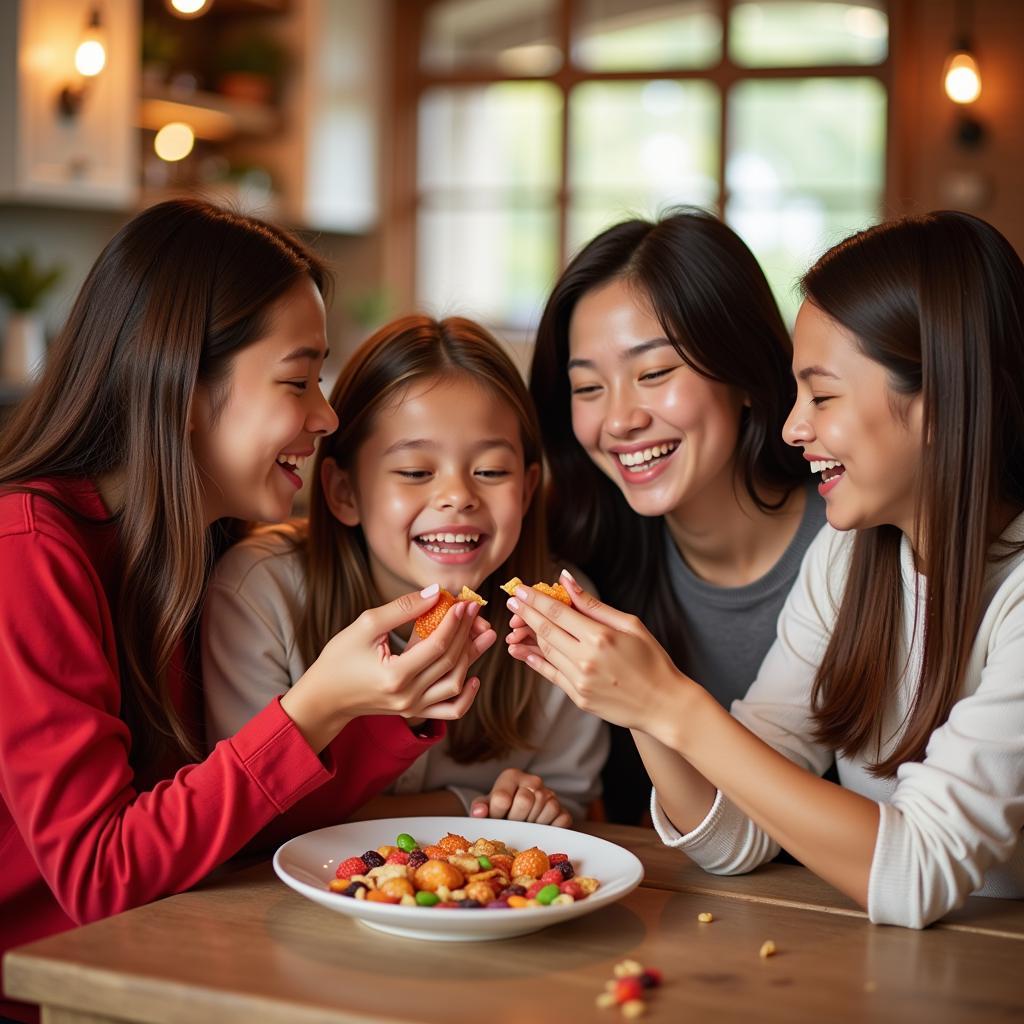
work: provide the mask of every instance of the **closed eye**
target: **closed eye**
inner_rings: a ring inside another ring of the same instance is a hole
[[[485,479],[499,479],[511,475],[510,470],[500,469],[482,469],[476,471],[476,475]]]
[[[811,404],[816,406],[820,406],[824,403],[830,400],[833,396],[815,396],[810,399]]]
[[[400,470],[393,471],[399,476],[405,479],[416,481],[421,481],[427,479],[432,475],[431,471],[425,470]]]
[[[639,379],[642,381],[653,381],[664,377],[673,371],[677,367],[670,367],[642,374]]]
[[[582,385],[571,389],[571,394],[575,396],[585,396],[595,393],[601,389],[599,385],[593,384],[591,385]]]

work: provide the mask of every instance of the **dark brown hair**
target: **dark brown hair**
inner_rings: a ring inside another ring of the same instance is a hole
[[[562,273],[548,301],[539,326],[530,382],[551,471],[547,505],[551,542],[561,557],[583,568],[607,600],[641,617],[678,665],[685,666],[686,654],[678,625],[678,606],[666,573],[665,527],[661,517],[645,518],[633,511],[619,489],[594,464],[573,435],[568,371],[570,323],[577,303],[585,294],[614,280],[626,281],[641,302],[647,302],[681,358],[698,373],[739,389],[749,397],[750,407],[743,410],[736,456],[739,475],[754,504],[767,512],[780,508],[793,488],[806,480],[806,468],[799,456],[782,441],[781,430],[795,392],[790,369],[793,348],[763,272],[743,241],[716,217],[699,210],[678,210],[658,221],[630,220],[609,228],[586,245]]]
[[[533,406],[520,373],[498,343],[488,332],[470,320],[454,317],[439,321],[415,314],[400,318],[380,329],[355,352],[342,371],[329,400],[341,423],[337,433],[319,443],[312,479],[320,481],[323,459],[332,458],[341,469],[351,471],[361,445],[373,430],[378,414],[390,403],[398,401],[413,382],[463,377],[491,391],[497,400],[509,405],[518,418],[526,467],[541,463],[541,448]],[[382,602],[372,580],[363,530],[340,523],[329,509],[321,485],[312,493],[308,529],[297,541],[305,549],[306,609],[298,631],[299,647],[307,663],[312,663],[333,635],[353,622],[364,610]],[[467,715],[449,726],[449,750],[456,762],[469,763],[503,756],[513,749],[527,749],[539,697],[533,672],[508,657],[500,641],[484,654],[474,670],[485,682]],[[515,575],[539,581],[548,569],[544,541],[542,487],[538,485],[524,518],[519,540],[508,558],[478,589],[488,602],[486,614],[500,635],[503,629],[494,616],[507,620],[501,583]]]
[[[33,491],[29,483],[42,478],[96,478],[116,470],[124,475],[124,505],[112,513],[119,532],[120,579],[112,604],[117,633],[122,691],[122,715],[133,733],[132,761],[137,766],[175,744],[191,758],[199,751],[177,715],[166,683],[173,651],[194,626],[219,530],[208,530],[203,512],[202,489],[189,438],[189,423],[196,384],[208,385],[223,401],[233,356],[266,333],[271,304],[302,275],[309,275],[323,293],[326,273],[320,260],[294,237],[271,225],[195,200],[162,202],[135,217],[118,232],[95,262],[54,345],[41,380],[16,411],[0,437],[0,484],[7,490]]]
[[[864,355],[885,367],[895,396],[922,396],[924,448],[917,505],[920,570],[928,581],[924,606],[914,613],[923,619],[924,638],[920,685],[896,747],[870,769],[879,777],[893,776],[901,763],[922,759],[930,736],[947,718],[959,695],[981,613],[984,578],[999,510],[1024,506],[1024,265],[1005,238],[989,224],[963,213],[940,212],[876,226],[854,235],[827,252],[806,274],[802,284],[807,300],[854,335]],[[900,552],[902,533],[894,526],[885,525],[856,531],[848,578],[831,638],[815,680],[813,703],[818,738],[844,753],[880,757],[882,717],[904,669]]]

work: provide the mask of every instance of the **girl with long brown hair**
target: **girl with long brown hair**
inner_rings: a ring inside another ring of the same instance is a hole
[[[826,503],[829,522],[811,547],[779,621],[778,637],[745,698],[725,712],[694,679],[680,672],[639,619],[610,608],[571,584],[572,610],[524,590],[510,602],[541,641],[511,648],[583,707],[632,729],[655,783],[651,812],[662,839],[714,873],[753,870],[783,845],[810,868],[865,907],[873,921],[921,928],[959,905],[971,893],[1024,898],[1024,400],[1024,264],[995,228],[967,214],[942,212],[869,228],[831,249],[808,271],[795,331],[793,368],[799,391],[784,431],[788,443],[802,450]],[[818,777],[835,754],[840,785]]]
[[[476,686],[463,683],[468,665],[495,637],[464,603],[428,640],[400,656],[387,649],[387,633],[437,603],[437,585],[367,612],[326,645],[291,691],[202,758],[201,698],[194,647],[200,606],[213,554],[234,522],[285,519],[301,481],[294,468],[338,423],[319,389],[317,376],[326,353],[323,264],[294,237],[270,225],[198,202],[172,200],[137,215],[108,244],[87,277],[40,381],[0,434],[0,677],[4,693],[0,706],[0,950],[188,888],[315,790],[329,789],[340,812],[363,803],[442,736],[440,721],[416,735],[402,717],[457,718],[471,703]],[[3,1001],[0,1013],[31,1020],[31,1009]],[[372,731],[351,720],[375,715]]]
[[[364,343],[344,367],[329,399],[342,427],[318,448],[309,521],[256,534],[229,550],[218,565],[204,613],[204,671],[210,738],[231,734],[269,700],[289,691],[326,639],[358,617],[362,610],[436,578],[454,595],[467,585],[488,601],[488,608],[501,607],[501,584],[513,577],[550,581],[555,571],[546,553],[539,485],[542,471],[536,416],[522,377],[499,343],[479,325],[457,316],[440,321],[414,314],[385,325]],[[384,794],[359,811],[358,817],[462,813],[564,825],[581,816],[597,791],[597,776],[607,748],[605,726],[507,655],[499,644],[475,667],[483,683],[472,708]],[[407,626],[392,638],[397,647],[409,637]]]
[[[698,209],[679,209],[655,221],[634,219],[609,227],[583,247],[556,282],[539,325],[530,380],[551,470],[548,499],[549,529],[563,557],[586,572],[607,602],[641,617],[680,670],[696,676],[724,707],[742,696],[773,641],[777,619],[807,549],[824,522],[824,509],[797,454],[779,436],[792,396],[791,343],[764,274],[744,242],[721,220]],[[609,820],[639,825],[648,810],[650,783],[628,730],[613,728],[611,754],[604,771],[604,811]]]

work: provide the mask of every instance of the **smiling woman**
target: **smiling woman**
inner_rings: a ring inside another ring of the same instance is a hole
[[[805,551],[825,519],[821,503],[807,483],[807,467],[779,436],[793,386],[789,370],[791,345],[763,273],[739,237],[717,219],[700,211],[680,211],[658,222],[628,221],[608,229],[585,246],[556,283],[539,328],[530,382],[552,470],[548,499],[550,532],[565,557],[589,574],[605,599],[642,617],[679,667],[697,676],[724,706],[745,693],[774,637],[777,618]],[[622,729],[613,731],[612,756],[604,772],[605,806],[610,820],[639,823],[648,803],[650,784],[630,736]]]
[[[289,513],[297,488],[290,464],[338,425],[315,380],[324,356],[324,267],[314,253],[281,229],[201,203],[181,200],[159,204],[131,220],[106,247],[92,268],[38,384],[0,437],[0,679],[0,823],[5,869],[0,882],[0,950],[190,887],[308,794],[325,788],[337,815],[360,805],[440,737],[441,725],[414,736],[400,716],[457,717],[471,703],[476,689],[463,685],[472,647],[469,618],[447,620],[430,638],[402,656],[383,656],[378,638],[432,608],[437,592],[406,594],[335,636],[287,695],[269,703],[201,761],[201,715],[194,657],[198,615],[213,554],[239,518],[279,519]],[[0,1002],[0,1014],[31,1019],[30,1009]],[[378,714],[371,729],[351,719]]]
[[[518,588],[511,605],[537,640],[509,648],[582,706],[634,731],[656,784],[651,813],[662,840],[716,874],[749,872],[775,855],[780,845],[866,908],[872,921],[922,928],[962,904],[969,894],[1024,898],[1024,410],[1018,393],[1024,374],[1024,264],[995,228],[966,214],[943,212],[881,225],[851,237],[826,253],[804,277],[805,301],[797,321],[793,367],[800,386],[784,434],[822,473],[829,522],[811,546],[778,623],[778,635],[747,695],[725,712],[693,676],[680,672],[640,620],[603,604],[565,577],[574,601],[571,610],[528,589]],[[839,785],[819,777],[835,756]]]

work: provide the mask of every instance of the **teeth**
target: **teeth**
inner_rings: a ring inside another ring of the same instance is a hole
[[[820,473],[827,469],[831,469],[836,468],[843,464],[835,460],[811,460],[810,463],[811,472],[815,474]]]
[[[280,464],[290,466],[297,470],[301,470],[309,456],[290,454],[282,454],[278,456],[276,461]]]
[[[456,544],[477,543],[480,537],[479,533],[460,533],[456,534],[450,533],[430,533],[420,535],[417,539],[421,542],[426,544],[435,543]]]
[[[678,447],[678,442],[673,442],[657,445],[634,452],[616,453],[617,457],[622,465],[628,467],[644,465],[655,459],[668,455]]]

